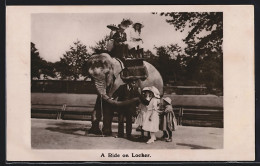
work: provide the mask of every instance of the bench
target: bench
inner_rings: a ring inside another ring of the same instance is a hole
[[[31,102],[31,117],[34,118],[45,118],[56,119],[77,120],[91,120],[91,115],[93,111],[96,95],[70,94],[66,94],[44,93],[32,93]]]
[[[68,105],[65,110],[64,110],[62,115],[62,119],[67,120],[91,120],[91,117],[93,110],[94,107],[92,106],[80,106],[72,105]]]
[[[177,124],[180,125],[190,126],[190,125],[194,126],[213,127],[223,127],[223,108],[209,107],[198,107],[194,106],[194,108],[182,106],[178,106],[180,107],[174,107],[174,110],[177,121]]]
[[[31,117],[34,118],[43,118],[56,119],[60,119],[61,115],[61,114],[64,110],[64,105],[54,104],[32,104],[31,109],[32,110],[31,113]]]
[[[79,94],[65,94],[43,93],[32,93],[31,118],[48,118],[55,119],[78,120],[85,120],[90,121],[91,117],[94,107],[96,99],[96,95],[92,95],[86,94],[85,95]],[[192,96],[168,96],[172,98],[174,104],[173,108],[177,121],[178,125],[206,126],[211,127],[223,127],[223,106],[221,105],[222,101],[221,98],[211,97],[212,101],[209,100],[207,96],[195,97],[199,100],[195,102]],[[118,119],[116,111],[114,114],[113,122],[117,122]],[[133,120],[134,123],[134,117]]]

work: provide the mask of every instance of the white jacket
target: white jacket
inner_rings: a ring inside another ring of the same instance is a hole
[[[133,48],[137,48],[138,44],[139,46],[139,48],[143,48],[143,40],[136,41],[136,39],[142,39],[141,33],[138,33],[140,32],[134,30],[134,28],[130,28],[126,31],[127,37],[127,42],[129,49]]]

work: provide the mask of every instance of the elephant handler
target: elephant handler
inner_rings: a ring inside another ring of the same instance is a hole
[[[133,103],[133,104],[123,107],[119,107],[120,110],[118,110],[118,135],[115,137],[123,138],[124,136],[124,118],[126,118],[126,133],[127,139],[131,140],[132,138],[132,134],[131,136],[132,130],[132,118],[136,110],[137,103]],[[118,98],[117,100],[119,101],[123,101],[131,99],[136,97],[140,97],[141,90],[138,86],[137,88],[137,80],[133,79],[128,79],[130,80],[125,80],[126,84],[121,85],[115,92],[112,97],[115,99]]]

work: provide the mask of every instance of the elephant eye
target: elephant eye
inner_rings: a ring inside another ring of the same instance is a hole
[[[92,68],[98,68],[103,67],[103,65],[101,61],[95,61],[93,64]]]
[[[101,64],[104,66],[108,66],[108,64],[105,60],[104,63]]]

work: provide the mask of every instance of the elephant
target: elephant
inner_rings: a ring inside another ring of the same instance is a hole
[[[111,128],[113,116],[115,109],[121,106],[126,106],[135,102],[141,101],[137,98],[136,98],[125,101],[118,101],[111,99],[113,94],[119,86],[124,84],[124,83],[120,76],[120,71],[121,73],[123,67],[123,63],[119,59],[113,58],[107,53],[103,53],[99,54],[95,54],[90,57],[87,61],[87,72],[90,77],[94,82],[98,95],[95,106],[92,116],[92,124],[91,129],[87,132],[89,133],[107,135],[112,135],[112,126]],[[138,80],[137,85],[142,88],[149,86],[155,86],[159,91],[162,96],[163,92],[163,81],[161,76],[157,69],[152,65],[144,60],[144,65],[146,66],[148,73],[148,77],[144,80]],[[101,132],[99,127],[99,123],[103,118],[103,127]]]

